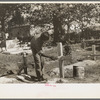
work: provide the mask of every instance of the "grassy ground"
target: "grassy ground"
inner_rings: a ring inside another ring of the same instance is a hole
[[[0,76],[1,76],[7,72],[7,70],[11,70],[16,74],[18,70],[18,64],[16,63],[21,62],[22,62],[22,56],[20,54],[14,55],[8,55],[0,53]],[[79,79],[70,78],[66,78],[69,82],[70,83],[99,83],[100,81],[100,77],[99,79],[100,73],[100,63],[94,66],[88,66],[86,69],[85,74],[85,78],[81,80]],[[66,58],[68,59],[65,61],[65,65],[67,65],[80,61],[78,60],[92,59],[92,57],[88,57],[88,54],[89,56],[92,52],[90,47],[90,49],[87,49],[85,50],[80,47],[80,44],[75,44],[71,45],[72,50],[72,54],[67,56]],[[51,60],[46,58],[45,61],[45,73],[54,68],[58,67],[58,61],[52,61]],[[35,69],[29,64],[33,63],[34,63],[34,62],[33,58],[31,54],[29,54],[27,58],[28,58],[28,73],[33,76],[37,76],[35,74]],[[58,48],[54,47],[50,50],[48,50],[44,53],[47,53],[49,55],[53,55],[57,56],[57,49]],[[97,54],[100,54],[100,52],[98,48],[97,47],[98,52],[97,50]],[[97,61],[98,59],[99,61],[100,57],[97,57]],[[51,62],[49,63],[50,60]]]

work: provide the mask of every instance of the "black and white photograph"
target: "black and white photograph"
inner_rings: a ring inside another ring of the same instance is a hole
[[[0,84],[8,83],[12,84],[17,83],[21,84],[24,83],[31,83],[33,84],[46,83],[47,86],[50,83],[55,83],[59,84],[64,83],[100,83],[100,27],[100,3],[10,3],[6,4],[0,3]]]
[[[0,97],[5,97],[10,93],[8,97],[27,97],[28,93],[30,95],[29,98],[34,96],[43,98],[48,97],[74,97],[84,97],[84,95],[87,97],[93,96],[96,97],[100,97],[99,93],[94,92],[98,90],[95,89],[100,89],[100,30],[100,2],[59,2],[4,2],[0,2],[0,89],[1,93]],[[8,90],[6,87],[8,84]],[[16,94],[13,92],[17,91]],[[93,86],[89,85],[92,84]],[[34,88],[31,87],[34,86]]]

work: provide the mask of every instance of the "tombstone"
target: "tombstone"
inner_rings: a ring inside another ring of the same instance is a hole
[[[9,49],[13,49],[19,47],[18,42],[16,39],[14,40],[7,40],[6,43],[6,48]]]

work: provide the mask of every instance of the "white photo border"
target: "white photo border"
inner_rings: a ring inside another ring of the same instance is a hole
[[[85,98],[90,99],[99,99],[100,97],[100,84],[98,83],[99,84],[95,83],[97,84],[56,84],[56,87],[49,86],[48,88],[45,84],[0,84],[0,99],[24,99],[22,98],[27,99],[77,99],[75,98],[79,99],[81,98],[82,99],[87,99]],[[0,1],[0,3],[5,3],[3,4],[8,3],[100,3],[100,1],[23,1],[25,0],[21,1],[11,1],[7,0],[9,1]]]

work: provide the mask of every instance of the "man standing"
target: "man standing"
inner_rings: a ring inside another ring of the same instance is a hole
[[[44,80],[43,75],[43,68],[44,66],[43,63],[44,65],[42,57],[46,57],[52,59],[52,60],[56,60],[57,58],[56,57],[47,55],[43,53],[42,48],[43,44],[48,40],[49,40],[49,36],[48,32],[45,32],[40,35],[41,36],[36,35],[32,38],[31,43],[31,47],[34,59],[35,65],[36,74],[38,79],[38,81],[40,81]]]

